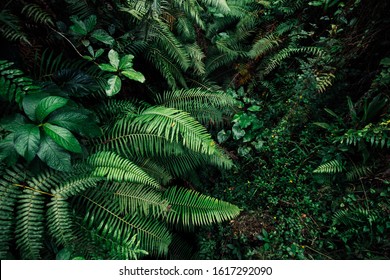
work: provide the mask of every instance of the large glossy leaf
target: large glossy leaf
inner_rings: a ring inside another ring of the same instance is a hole
[[[60,146],[72,152],[79,153],[83,152],[82,151],[80,144],[73,134],[68,130],[62,127],[50,124],[51,123],[45,123],[43,126],[45,133],[56,143]]]
[[[115,50],[111,49],[108,54],[108,57],[111,65],[117,69],[119,68],[119,64],[120,60],[119,59],[119,55]]]
[[[68,99],[62,97],[56,96],[49,96],[47,97],[42,99],[37,106],[35,111],[36,119],[37,121],[42,122],[49,114],[58,109],[66,105],[68,101]]]
[[[63,171],[71,171],[71,159],[70,154],[63,149],[57,144],[49,137],[45,135],[41,140],[41,144],[37,154],[40,159],[44,162],[50,167],[56,170]]]
[[[97,124],[88,116],[80,112],[74,110],[69,111],[54,112],[47,121],[48,123],[60,126],[69,130],[77,133],[84,136],[91,137],[96,137],[101,135],[101,130]]]
[[[134,80],[142,83],[145,82],[145,78],[143,74],[140,72],[136,71],[132,69],[130,69],[128,70],[120,72],[126,77],[132,80]]]
[[[99,64],[99,68],[104,71],[111,72],[117,72],[118,69],[117,69],[110,64],[104,63],[103,64]]]
[[[32,161],[38,151],[40,142],[40,131],[38,126],[31,124],[25,124],[16,131],[14,135],[14,143],[16,151],[22,156],[29,162]]]
[[[132,61],[133,61],[134,56],[132,55],[127,55],[123,56],[120,60],[119,67],[119,69],[124,70],[131,69],[131,68],[133,65]]]
[[[116,75],[113,75],[108,79],[106,89],[105,87],[105,91],[107,95],[107,96],[111,96],[115,95],[120,92],[121,86],[121,82],[120,78]]]
[[[95,39],[108,45],[110,45],[114,44],[115,41],[113,37],[108,34],[108,32],[102,29],[96,29],[91,35],[91,37],[95,38]]]
[[[23,109],[25,113],[28,117],[30,120],[34,121],[36,120],[36,116],[35,112],[38,105],[42,99],[48,97],[50,93],[44,92],[40,93],[36,93],[28,95],[26,95],[23,99],[22,103]]]

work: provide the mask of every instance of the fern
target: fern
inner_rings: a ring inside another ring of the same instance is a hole
[[[0,11],[0,33],[3,37],[9,41],[13,42],[18,41],[24,42],[30,45],[31,45],[30,41],[28,40],[28,36],[23,30],[21,26],[21,23],[17,16],[13,15],[10,10],[4,9]]]
[[[52,17],[39,6],[37,4],[31,3],[26,5],[25,5],[21,11],[21,13],[26,15],[27,17],[32,19],[36,23],[44,24],[50,26],[54,26],[54,23]]]
[[[128,159],[123,158],[116,154],[111,152],[103,152],[103,151],[92,155],[88,158],[87,162],[94,167],[91,175],[97,177],[104,177],[109,180],[113,180],[121,182],[126,182],[139,183],[159,188],[160,186],[157,182],[140,168]]]
[[[316,168],[313,172],[316,173],[328,173],[333,174],[342,172],[344,169],[343,163],[338,160],[332,160],[322,164]]]
[[[217,199],[211,198],[193,191],[181,188],[171,187],[164,193],[164,197],[168,200],[171,206],[166,218],[169,223],[179,227],[189,228],[193,226],[208,225],[215,222],[218,223],[224,220],[236,217],[240,211],[238,207],[226,202],[218,201]],[[193,209],[193,211],[188,211],[189,209]]]
[[[371,225],[376,221],[377,221],[380,216],[378,212],[376,211],[369,210],[360,206],[356,206],[358,207],[352,207],[351,209],[339,210],[333,215],[333,224],[337,225],[338,224],[342,224],[353,227],[357,226],[361,226],[365,224],[367,224]]]
[[[12,67],[14,63],[2,60],[0,60],[0,98],[6,99],[10,102],[15,102],[20,104],[24,96],[29,93],[32,93],[40,89],[38,86],[34,85],[32,79],[25,77],[23,72],[17,69],[13,69]]]

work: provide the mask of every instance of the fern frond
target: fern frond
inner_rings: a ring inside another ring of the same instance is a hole
[[[183,45],[177,39],[166,24],[161,21],[156,20],[152,27],[150,31],[149,36],[160,50],[164,50],[170,57],[174,62],[178,64],[183,71],[187,70],[190,65],[190,59]]]
[[[295,54],[301,53],[302,54],[309,54],[317,56],[324,56],[325,52],[320,48],[316,47],[302,47],[300,48],[286,48],[282,50],[273,56],[268,62],[264,72],[265,75],[268,74],[281,64],[284,60]]]
[[[27,93],[31,93],[40,89],[38,86],[33,85],[33,81],[29,78],[25,76],[23,72],[17,69],[13,69],[11,66],[15,63],[2,60],[0,60],[0,98],[3,98],[11,102],[21,103],[22,99]]]
[[[220,223],[234,218],[239,215],[240,211],[238,207],[227,202],[217,200],[217,199],[187,189],[176,187],[172,187],[164,192],[164,198],[167,199],[171,206],[170,210],[167,215],[166,220],[173,225],[189,229],[193,226],[208,225],[214,223]]]
[[[160,186],[156,180],[150,176],[139,167],[135,164],[129,160],[118,155],[112,152],[107,152],[102,151],[96,153],[92,155],[87,159],[87,163],[94,167],[91,175],[98,177],[104,177],[110,180],[121,182],[126,182],[139,183],[154,187],[159,189]]]
[[[20,196],[23,190],[16,185],[25,180],[24,172],[22,166],[15,166],[5,170],[4,173],[0,179],[0,194],[1,192],[0,201],[0,259],[7,259],[7,255],[10,250],[10,246],[11,242],[14,238],[14,231],[16,218],[15,211],[19,196]]]
[[[100,192],[95,190],[94,192],[88,192],[82,196],[82,198],[86,207],[86,214],[84,219],[84,223],[89,229],[94,228],[104,237],[114,237],[122,239],[137,234],[138,239],[140,242],[140,247],[150,253],[152,253],[158,256],[166,255],[171,241],[171,234],[164,224],[155,219],[151,219],[132,214],[122,215],[119,205],[112,203],[112,200],[107,199],[107,193],[103,191]]]
[[[230,9],[228,5],[226,0],[201,0],[198,2],[204,3],[202,4],[207,5],[215,7],[222,13],[226,13],[230,12]]]
[[[121,184],[111,184],[107,188],[112,191],[113,191],[115,199],[118,201],[121,211],[125,214],[133,214],[137,213],[140,215],[148,216],[150,215],[156,217],[167,211],[168,207],[168,202],[162,198],[161,193],[155,189],[146,187],[141,185],[123,183]]]
[[[54,239],[57,245],[61,245],[68,246],[74,242],[76,235],[74,230],[75,226],[72,214],[72,210],[70,205],[68,201],[64,198],[60,196],[54,196],[48,204],[47,217],[47,224],[48,230],[50,234]]]
[[[35,23],[45,24],[49,26],[53,26],[54,24],[52,17],[38,5],[33,3],[32,3],[25,5],[22,10],[21,13],[26,15],[27,17],[32,19]]]
[[[171,142],[180,143],[186,147],[194,151],[210,155],[215,152],[215,143],[206,129],[186,112],[179,110],[158,106],[154,106],[144,110],[132,120],[132,125],[134,125],[140,133],[145,133],[145,132],[157,135],[163,137]]]
[[[262,56],[266,53],[275,48],[279,46],[280,41],[279,37],[274,34],[270,34],[266,36],[265,37],[258,40],[253,44],[252,48],[249,52],[249,57],[254,58]]]
[[[380,214],[376,211],[371,210],[364,208],[361,206],[357,206],[353,207],[349,208],[351,209],[346,209],[338,210],[333,216],[333,224],[343,224],[352,227],[361,226],[365,224],[369,224],[370,225],[377,220],[380,216]]]
[[[316,168],[313,172],[316,173],[329,173],[331,174],[340,173],[344,170],[344,166],[342,162],[338,160],[332,160],[322,164]]]
[[[185,45],[185,48],[191,61],[191,65],[194,70],[194,73],[199,76],[205,74],[205,66],[203,60],[205,57],[205,55],[201,49],[198,44],[194,43],[193,44],[189,44]]]
[[[12,14],[11,11],[7,10],[8,9],[4,9],[0,11],[0,34],[6,39],[11,42],[19,41],[24,42],[30,45],[32,45],[31,44],[28,39],[27,34],[22,30],[21,25],[19,18]]]
[[[346,173],[346,177],[348,181],[353,181],[360,178],[365,177],[371,174],[372,174],[371,166],[363,165],[359,165],[361,166],[356,166],[352,167],[352,169],[347,172]]]

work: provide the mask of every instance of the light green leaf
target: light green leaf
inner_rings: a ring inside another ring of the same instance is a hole
[[[32,161],[38,151],[40,142],[40,131],[38,126],[31,124],[25,124],[16,131],[14,135],[14,142],[15,148],[19,155],[23,156],[28,162]]]
[[[237,123],[235,124],[234,124],[232,128],[233,136],[234,139],[237,140],[241,138],[245,135],[245,131],[242,129],[238,123]]]
[[[105,44],[109,45],[113,45],[115,41],[113,37],[108,34],[108,32],[102,29],[96,29],[91,35],[92,38],[94,38],[99,41]]]
[[[136,71],[132,69],[130,69],[128,70],[120,72],[126,77],[132,80],[134,80],[143,83],[145,82],[145,78],[143,74],[140,72]]]
[[[108,79],[106,89],[105,87],[105,91],[107,95],[107,96],[111,96],[115,95],[120,91],[121,87],[121,82],[120,78],[116,75],[114,75]]]
[[[249,106],[248,111],[254,112],[258,112],[261,111],[261,107],[257,105],[254,105],[250,107]]]
[[[124,56],[120,59],[119,68],[119,69],[124,70],[132,69],[133,63],[132,63],[134,56],[130,54]]]
[[[111,49],[108,54],[108,57],[111,65],[117,69],[119,68],[119,64],[120,60],[119,59],[119,55],[115,50]]]
[[[54,142],[51,138],[47,136],[43,136],[41,140],[41,144],[38,153],[37,152],[38,157],[50,167],[56,170],[63,171],[71,171],[71,158],[69,153],[64,150]]]
[[[70,131],[62,127],[50,124],[51,123],[45,123],[43,126],[45,133],[56,143],[60,146],[72,152],[79,153],[83,152],[82,151],[81,147],[78,141]]]
[[[98,65],[101,70],[109,72],[117,72],[118,69],[109,64],[103,63],[104,64],[100,64]]]
[[[58,109],[66,105],[68,101],[68,99],[62,97],[56,96],[49,96],[41,100],[36,108],[35,112],[36,120],[40,122],[42,122],[49,114]]]

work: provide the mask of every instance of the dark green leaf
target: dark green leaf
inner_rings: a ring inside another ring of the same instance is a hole
[[[70,154],[63,149],[54,142],[51,138],[47,136],[42,136],[40,148],[37,154],[40,159],[44,162],[50,167],[56,170],[63,171],[71,171],[71,159]]]
[[[36,118],[37,121],[42,122],[49,114],[58,109],[66,105],[68,101],[68,99],[62,97],[56,96],[49,96],[41,100],[36,108],[35,114]]]
[[[235,124],[234,124],[232,128],[233,136],[234,139],[237,140],[241,138],[245,135],[245,131],[242,129],[238,123],[237,123]]]
[[[47,121],[49,123],[60,126],[69,130],[77,133],[84,136],[91,137],[96,137],[101,135],[101,131],[98,125],[87,115],[82,113],[75,110],[71,110],[73,111],[68,111],[54,112]]]
[[[15,114],[15,115],[2,119],[0,125],[4,130],[14,132],[21,126],[25,124],[26,124],[26,118],[20,114]]]
[[[16,131],[14,135],[14,143],[16,151],[22,156],[29,162],[33,160],[39,148],[40,140],[40,131],[38,126],[31,124],[25,124]]]
[[[50,93],[44,92],[40,93],[38,93],[27,95],[23,98],[22,106],[25,113],[29,118],[30,120],[34,121],[36,120],[36,116],[35,112],[38,105],[42,99],[48,97]]]
[[[78,141],[70,131],[62,127],[50,124],[51,123],[45,123],[43,126],[45,133],[56,143],[60,146],[72,152],[79,153],[83,152],[82,151],[81,147]]]
[[[115,41],[113,37],[108,34],[108,32],[102,29],[97,29],[91,34],[91,38],[92,37],[101,42],[108,45],[113,45]]]

